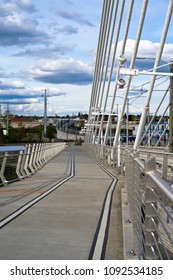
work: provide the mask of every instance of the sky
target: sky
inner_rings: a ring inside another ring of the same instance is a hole
[[[87,113],[89,108],[96,54],[100,24],[103,0],[53,0],[49,1],[37,0],[0,0],[0,102],[2,113],[6,110],[8,102],[10,111],[15,114],[22,115],[37,115],[42,116],[44,112],[44,97],[45,89],[48,97],[48,115],[61,115],[68,114],[72,115],[78,112]],[[169,0],[150,0],[147,15],[139,51],[139,57],[152,57],[156,54],[163,24],[164,19],[161,15],[165,13],[168,5]],[[133,49],[139,17],[139,10],[142,4],[143,0],[135,1],[135,11],[127,43],[126,54],[129,61]],[[170,27],[168,34],[162,59],[167,62],[173,60],[173,28]],[[152,68],[152,61],[141,60],[138,64],[138,67],[145,68]],[[122,45],[123,30],[118,47]],[[125,10],[127,10],[129,1],[127,0]],[[173,27],[172,20],[170,25]]]

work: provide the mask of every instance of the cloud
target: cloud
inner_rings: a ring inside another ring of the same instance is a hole
[[[35,21],[31,21],[27,19],[21,17],[15,16],[8,16],[8,18],[0,20],[0,46],[25,45],[33,43],[31,44],[36,44],[40,43],[40,41],[43,43],[48,42],[49,38],[50,39],[48,34],[42,31],[38,30],[35,26],[36,26]]]
[[[25,88],[23,84],[19,81],[16,81],[8,82],[2,79],[0,79],[0,90],[4,90],[19,89],[23,89]]]
[[[19,81],[13,81],[9,82],[2,80],[0,80],[0,104],[5,104],[9,101],[9,104],[22,104],[39,103],[42,99],[43,101],[43,90],[41,87],[31,88],[25,86]],[[57,88],[49,88],[47,91],[49,97],[55,97],[66,96],[66,93]]]
[[[36,12],[37,10],[35,6],[32,1],[33,0],[16,0],[14,1],[17,7],[25,11],[30,12]]]
[[[86,25],[90,27],[94,27],[95,25],[88,20],[81,16],[82,15],[76,12],[68,12],[64,10],[60,9],[62,10],[58,10],[56,13],[56,15],[57,15],[62,18],[68,20],[70,20],[77,23],[81,25]]]
[[[17,0],[13,1],[5,1],[2,3],[0,3],[0,11],[1,15],[0,22],[0,46],[11,46],[32,44],[48,42],[50,37],[45,31],[39,30],[39,24],[37,20],[32,16],[34,15],[29,13],[35,11],[35,7],[30,0]],[[25,10],[25,13],[21,12],[20,9]]]
[[[56,31],[62,33],[66,34],[67,35],[77,34],[79,31],[79,29],[70,25],[67,25],[60,28],[57,28]]]
[[[1,0],[0,6],[1,16],[3,16],[11,14],[15,12],[23,11],[28,13],[32,13],[37,11],[37,10],[35,6],[32,1],[33,0],[15,0],[11,1],[5,0]]]
[[[146,57],[155,58],[158,50],[159,46],[160,43],[147,40],[141,40],[140,42],[137,56],[140,57]],[[167,61],[169,61],[173,59],[173,44],[165,44],[162,58],[166,60]],[[135,40],[128,39],[126,44],[125,55],[129,60],[131,58],[134,51],[135,44]],[[123,42],[121,40],[118,44],[118,53],[120,54]]]
[[[37,65],[31,67],[29,71],[29,76],[36,80],[46,83],[59,84],[67,84],[82,85],[86,85],[91,83],[92,82],[93,74],[93,67],[81,61],[79,61],[72,59],[60,59],[62,60],[49,61],[45,62],[41,62]]]
[[[137,56],[138,58],[142,58],[136,61],[136,65],[142,69],[148,69],[153,68],[155,57],[156,57],[159,46],[160,43],[147,40],[141,40],[140,42],[138,51]],[[161,60],[167,62],[173,61],[173,44],[171,44],[165,43],[163,52]],[[134,52],[135,44],[135,40],[129,39],[128,38],[126,45],[126,47],[124,55],[127,57],[128,63],[130,63],[132,56]],[[121,52],[123,42],[121,40],[118,44],[117,56],[117,60]]]
[[[60,56],[58,55],[63,55],[67,53],[67,52],[71,52],[76,46],[77,45],[66,45],[59,44],[59,45],[54,47],[50,47],[42,48],[44,47],[36,48],[29,48],[23,51],[13,54],[13,56],[26,56],[37,57],[48,58],[55,57],[53,58]]]

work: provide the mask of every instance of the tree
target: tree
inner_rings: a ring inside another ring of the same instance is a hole
[[[19,136],[17,132],[17,129],[15,129],[11,127],[9,127],[9,132],[7,136],[8,139],[8,143],[16,143],[20,142]]]
[[[0,144],[3,144],[5,142],[5,138],[3,133],[3,129],[1,125],[0,126]]]
[[[54,127],[54,126],[50,124],[50,125],[47,126],[47,130],[46,137],[50,139],[49,140],[53,139],[55,137],[56,131],[56,127]]]

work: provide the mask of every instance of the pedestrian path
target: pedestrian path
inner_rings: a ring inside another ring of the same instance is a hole
[[[82,147],[76,147],[74,152],[73,148],[69,148],[61,153],[30,178],[7,185],[0,189],[0,216],[2,220],[24,204],[37,197],[54,185],[55,181],[60,181],[71,174],[71,178],[29,208],[5,226],[0,229],[0,259],[8,260],[9,259],[31,259],[35,260],[39,259],[58,260],[85,260],[92,257],[95,244],[108,191],[113,181],[113,179],[89,157]],[[70,162],[74,162],[73,170]]]

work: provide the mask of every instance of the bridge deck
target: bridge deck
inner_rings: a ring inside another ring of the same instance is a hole
[[[18,209],[40,197],[40,200],[35,202],[26,209],[19,216],[15,217],[0,229],[0,259],[65,259],[75,259],[84,260],[92,257],[93,252],[102,219],[99,219],[104,216],[104,211],[109,205],[104,207],[104,203],[112,183],[113,179],[90,158],[81,147],[76,147],[74,153],[73,148],[68,148],[52,160],[35,174],[31,177],[21,181],[18,181],[0,188],[0,204],[1,208],[0,215],[1,222],[13,213],[17,213]],[[121,234],[117,238],[109,235],[107,244],[107,248],[101,248],[103,254],[105,251],[105,259],[122,258],[121,252],[122,246]],[[119,196],[115,197],[117,190],[117,185],[114,192],[113,209],[111,212],[114,217],[113,222],[111,217],[111,227],[108,228],[110,233],[112,226],[120,231],[120,224],[116,224],[116,211],[120,211],[119,204]],[[40,196],[43,194],[63,178],[67,178],[70,174],[71,170],[71,156],[75,154],[73,159],[74,165],[74,176],[65,182],[43,198]],[[117,212],[119,216],[122,213]]]

